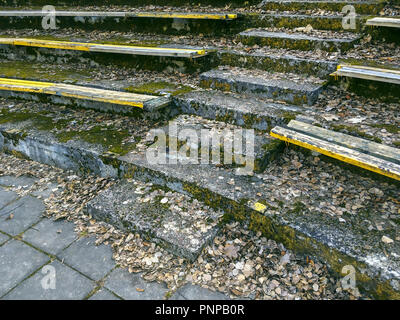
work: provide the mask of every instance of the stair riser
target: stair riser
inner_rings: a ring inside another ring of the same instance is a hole
[[[218,35],[233,34],[238,30],[238,22],[234,21],[195,19],[151,18],[139,18],[129,17],[125,18],[113,17],[57,17],[57,21],[56,25],[57,29],[65,29],[69,28],[80,29],[88,31],[98,30],[109,31],[136,32],[164,34],[176,35],[193,34]],[[42,29],[42,17],[0,17],[0,28],[6,30],[11,28],[16,29]]]
[[[237,110],[225,108],[223,103],[219,104],[209,104],[206,102],[200,102],[183,98],[175,97],[174,102],[182,113],[200,116],[207,119],[225,122],[241,126],[248,129],[254,129],[262,131],[268,131],[278,124],[287,124],[290,120],[294,119],[297,113],[292,111],[288,111],[282,110],[280,115],[275,115],[271,113],[267,114],[258,114],[244,113]]]
[[[319,49],[325,51],[331,52],[340,51],[344,52],[352,48],[357,41],[349,42],[320,41],[298,39],[266,38],[247,36],[238,36],[238,38],[243,44],[251,46],[255,45],[264,46],[269,46],[273,48],[282,48],[294,50],[310,51]]]
[[[296,105],[301,105],[306,104],[311,105],[315,103],[318,98],[318,96],[322,91],[322,87],[313,91],[300,91],[276,87],[266,87],[266,86],[237,81],[233,82],[220,79],[201,78],[201,86],[205,88],[210,88],[224,91],[228,91],[242,93],[246,93],[265,98],[278,100],[279,101],[284,101]]]
[[[367,26],[365,32],[371,34],[373,42],[377,42],[378,44],[382,41],[386,42],[387,43],[394,43],[399,46],[400,42],[400,34],[399,29],[387,27],[381,27]]]
[[[217,64],[216,60],[212,54],[205,56],[193,59],[169,57],[145,56],[114,53],[102,53],[94,52],[90,53],[83,51],[31,47],[13,46],[7,45],[0,45],[0,58],[23,61],[34,61],[46,63],[68,64],[73,63],[87,63],[89,68],[98,64],[105,65],[112,65],[120,67],[132,68],[142,70],[160,71],[169,72],[194,73],[208,70]]]
[[[284,28],[292,29],[300,27],[305,27],[310,24],[314,29],[319,30],[324,30],[343,31],[343,24],[342,26],[343,18],[341,17],[324,17],[312,16],[292,15],[294,16],[286,15],[249,15],[245,17],[245,25],[249,28],[263,28],[267,27]],[[351,29],[345,30],[348,32],[359,32],[364,26],[366,19],[364,18],[357,18],[356,29]]]
[[[320,10],[336,12],[341,12],[346,3],[324,2],[319,3],[313,2],[303,1],[305,2],[278,2],[266,3],[263,7],[264,10],[283,11],[295,11],[316,10]],[[357,14],[365,14],[370,15],[379,13],[383,9],[384,5],[383,3],[379,4],[365,3],[349,3],[354,7]]]
[[[356,93],[358,95],[363,96],[369,98],[377,99],[383,102],[390,103],[400,103],[400,85],[390,83],[374,81],[367,80],[363,79],[351,78],[339,78],[340,86],[344,89],[348,91]]]
[[[338,64],[336,62],[320,61],[315,61],[307,59],[302,59],[294,57],[274,57],[269,55],[243,54],[232,52],[222,52],[218,54],[221,65],[226,65],[243,68],[254,69],[284,73],[290,73],[310,75],[324,78],[336,70]]]

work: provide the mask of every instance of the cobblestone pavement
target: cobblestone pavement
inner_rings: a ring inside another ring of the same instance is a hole
[[[42,300],[55,299],[74,299],[105,300],[126,299],[130,300],[143,299],[164,299],[168,297],[175,300],[208,299],[228,299],[225,295],[208,290],[194,285],[188,284],[182,287],[171,296],[166,285],[143,280],[140,273],[134,274],[118,267],[112,257],[112,250],[110,246],[104,244],[96,246],[94,237],[79,237],[74,231],[74,224],[66,221],[54,221],[42,216],[45,209],[44,201],[56,186],[50,183],[47,189],[22,195],[10,190],[29,188],[38,178],[18,177],[3,175],[0,179],[0,280],[0,299],[38,299]]]

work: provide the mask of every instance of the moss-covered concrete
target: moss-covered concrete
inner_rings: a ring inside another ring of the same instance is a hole
[[[189,86],[181,85],[164,81],[154,81],[152,82],[147,82],[139,85],[126,87],[125,90],[129,92],[137,93],[141,94],[158,95],[170,94],[174,96],[187,93],[195,89]]]

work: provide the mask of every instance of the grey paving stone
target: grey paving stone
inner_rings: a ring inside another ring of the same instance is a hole
[[[2,209],[2,208],[16,199],[17,199],[18,195],[14,192],[3,189],[5,188],[0,187],[0,209]]]
[[[45,211],[45,207],[42,201],[38,199],[31,196],[25,196],[0,210],[0,230],[12,235],[16,235],[24,231],[29,227],[40,220],[43,212]],[[14,215],[12,219],[8,219],[11,213]]]
[[[104,286],[114,292],[119,296],[127,300],[163,300],[165,295],[168,291],[167,287],[163,284],[159,284],[155,282],[147,282],[141,278],[141,274],[135,273],[137,274],[130,273],[125,269],[116,268],[109,276],[106,281]]]
[[[171,297],[169,300],[188,300],[180,294],[181,293],[175,292]]]
[[[0,245],[4,244],[9,238],[8,236],[1,233],[0,234]]]
[[[0,247],[0,297],[2,296],[44,264],[49,261],[49,257],[42,253],[17,240],[12,240]]]
[[[212,291],[208,289],[203,288],[199,286],[190,284],[186,284],[186,285],[176,291],[176,293],[170,298],[173,300],[179,300],[177,296],[178,295],[180,295],[184,298],[188,300],[229,300],[229,297],[221,293]]]
[[[122,300],[105,288],[102,288],[89,298],[89,300]]]
[[[82,238],[73,243],[72,245],[58,254],[59,258],[64,260],[65,263],[78,270],[92,279],[96,280],[96,281],[101,279],[116,265],[112,259],[112,250],[110,246],[102,245],[96,246],[94,237],[89,238]]]
[[[57,261],[53,261],[50,265],[47,265],[34,274],[33,276],[27,279],[5,296],[4,299],[13,300],[82,300],[94,289],[96,285],[95,283],[69,267]],[[46,269],[50,267],[54,267],[55,281],[55,288],[44,287],[43,285],[49,285],[51,281],[46,281],[53,271]]]
[[[32,186],[35,181],[39,179],[37,179],[32,177],[24,176],[17,177],[13,176],[0,176],[0,185],[8,186],[12,186],[19,187],[19,186],[24,187],[28,187]]]
[[[74,224],[70,222],[64,221],[53,221],[49,219],[44,219],[32,228],[26,231],[23,235],[23,240],[28,242],[44,251],[55,255],[72,243],[76,239],[76,235],[74,232]]]

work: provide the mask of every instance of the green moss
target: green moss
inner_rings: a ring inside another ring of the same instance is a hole
[[[296,201],[293,205],[293,209],[289,210],[290,213],[298,214],[303,213],[303,212],[308,210],[305,204],[300,201]]]
[[[136,86],[132,86],[124,88],[125,91],[142,94],[161,95],[160,92],[164,92],[169,93],[174,96],[187,93],[193,90],[190,86],[178,85],[164,81],[158,81],[154,82],[150,82],[146,83]]]
[[[60,68],[56,69],[52,67],[47,64],[39,63],[27,63],[24,61],[13,61],[12,63],[6,62],[0,62],[0,76],[8,78],[31,79],[47,81],[61,82],[67,80],[72,83],[76,82],[80,80],[90,79],[90,75],[89,71],[72,69],[64,67],[61,70]]]
[[[396,134],[400,132],[400,130],[399,126],[390,124],[374,124],[373,127],[382,129],[386,129],[387,132],[391,133]]]
[[[397,147],[400,147],[400,141],[394,141],[393,144],[394,145]]]
[[[78,139],[94,144],[98,144],[103,146],[106,152],[109,152],[121,155],[123,155],[127,153],[133,149],[136,143],[123,143],[130,135],[128,130],[123,130],[119,131],[112,128],[100,126],[95,126],[89,130],[83,131],[66,131],[56,134],[59,141],[64,143],[73,139]]]
[[[19,122],[30,121],[32,125],[28,126],[39,130],[51,130],[55,128],[60,129],[66,126],[67,123],[69,123],[69,120],[62,119],[54,121],[51,117],[45,116],[46,112],[33,113],[27,112],[12,112],[4,109],[0,111],[0,124],[8,123],[9,122],[14,123]]]

